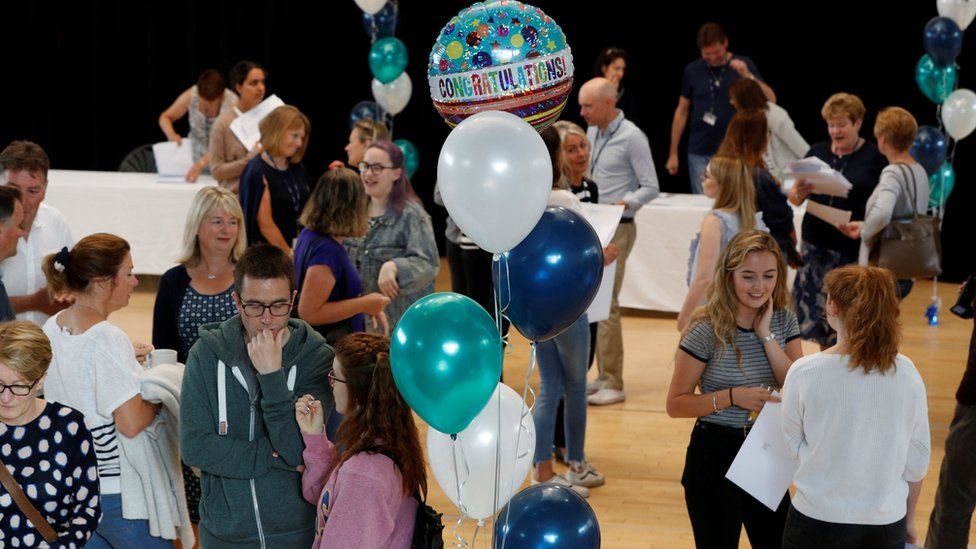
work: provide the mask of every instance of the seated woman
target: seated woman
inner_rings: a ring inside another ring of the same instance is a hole
[[[301,162],[307,148],[310,125],[308,118],[293,106],[285,105],[274,110],[260,122],[262,153],[250,161],[242,174],[239,191],[248,243],[267,242],[290,254],[299,230],[298,217],[304,208],[309,195],[309,186],[305,169]]]
[[[96,471],[97,463],[92,435],[85,425],[85,419],[79,411],[59,403],[45,400],[37,395],[52,358],[51,345],[39,326],[26,321],[13,321],[0,324],[0,445],[3,463],[37,510],[58,536],[57,547],[83,548],[97,528],[102,513],[99,503],[99,484]],[[14,547],[36,547],[45,540],[4,489],[5,496],[0,498],[0,529],[4,534],[5,544]]]
[[[802,356],[797,320],[791,310],[780,247],[769,233],[756,230],[738,233],[727,246],[718,261],[717,277],[711,288],[706,305],[696,310],[683,334],[676,354],[673,374],[667,397],[666,409],[670,417],[697,418],[688,447],[682,481],[685,491],[685,499],[697,547],[738,547],[741,530],[745,526],[752,547],[780,547],[789,500],[787,494],[775,512],[724,477],[752,425],[751,412],[759,412],[767,401],[774,400],[771,387],[781,386],[793,361]]]
[[[782,547],[797,548],[844,547],[905,547],[906,543],[916,543],[915,512],[922,480],[928,469],[930,457],[930,436],[925,384],[911,360],[898,352],[900,336],[898,295],[894,279],[889,270],[873,267],[845,266],[826,274],[826,320],[837,333],[837,344],[821,352],[796,361],[786,376],[783,394],[782,427],[788,447],[800,463],[793,481],[796,491],[786,524]]]
[[[195,182],[201,173],[209,168],[209,145],[210,135],[215,122],[220,115],[231,110],[238,99],[237,95],[226,88],[226,82],[222,74],[214,69],[207,69],[200,75],[196,84],[182,93],[159,117],[159,126],[169,141],[182,143],[182,137],[175,131],[173,124],[184,116],[189,115],[189,136],[193,141],[192,155],[194,163],[186,177],[186,181]]]
[[[210,134],[209,158],[211,175],[220,185],[236,193],[241,175],[248,162],[262,151],[260,143],[254,146],[249,152],[229,127],[237,116],[252,109],[264,100],[266,72],[261,65],[248,61],[240,61],[232,69],[229,75],[230,84],[239,98],[234,108],[220,115],[214,124]]]
[[[148,520],[124,519],[120,483],[121,460],[128,459],[119,450],[118,436],[134,438],[155,420],[159,405],[142,400],[137,373],[141,370],[131,342],[124,332],[107,320],[110,314],[126,306],[138,281],[134,275],[129,243],[114,235],[99,232],[81,239],[70,251],[65,248],[44,258],[43,269],[52,295],[67,294],[74,298],[73,304],[49,319],[44,326],[44,331],[51,343],[53,357],[44,387],[45,397],[76,409],[84,415],[85,425],[93,434],[101,493],[102,519],[87,548],[131,547],[170,549],[173,542],[150,535]],[[142,490],[135,490],[133,497],[144,497]]]
[[[714,155],[702,175],[702,188],[705,195],[715,200],[713,208],[702,221],[700,231],[691,244],[688,274],[689,289],[677,319],[678,329],[684,331],[695,309],[705,304],[707,291],[713,280],[718,259],[729,242],[738,232],[756,229],[767,230],[760,214],[755,211],[755,190],[749,166],[740,158],[721,155]]]
[[[394,326],[405,310],[416,301],[434,291],[434,284],[439,268],[439,258],[430,217],[424,210],[405,173],[402,150],[390,141],[379,141],[369,144],[359,168],[368,199],[369,230],[364,238],[345,238],[344,244],[363,281],[363,291],[367,293],[380,292],[391,299],[386,311],[390,327]],[[369,331],[380,331],[382,327],[374,326]]]
[[[314,548],[373,548],[408,549],[411,545],[419,497],[426,498],[427,484],[423,453],[411,410],[398,391],[393,379],[389,358],[389,339],[375,334],[357,333],[345,337],[336,344],[333,368],[329,373],[337,411],[345,416],[337,434],[338,448],[324,433],[324,412],[322,404],[311,395],[301,396],[296,403],[296,418],[305,442],[302,488],[305,499],[318,508]]]
[[[362,281],[342,244],[346,237],[362,237],[368,229],[366,196],[360,177],[348,168],[334,168],[322,175],[302,214],[301,222],[305,227],[299,235],[295,250],[296,284],[301,296],[298,306],[298,317],[313,325],[331,345],[349,333],[365,331],[364,314],[370,316],[373,326],[389,336],[389,326],[384,309],[391,299],[378,292],[362,295]]]

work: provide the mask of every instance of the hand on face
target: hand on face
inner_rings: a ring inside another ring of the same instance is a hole
[[[282,351],[290,336],[290,330],[281,328],[276,334],[270,329],[265,329],[250,339],[247,344],[248,354],[256,370],[261,374],[269,374],[281,369],[282,357]]]

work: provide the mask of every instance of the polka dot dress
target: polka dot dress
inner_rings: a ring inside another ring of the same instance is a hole
[[[0,457],[28,498],[58,533],[57,547],[82,548],[97,528],[101,513],[99,502],[99,485],[96,459],[91,435],[85,426],[82,414],[71,408],[49,401],[39,417],[24,426],[10,426],[0,423]],[[21,512],[6,489],[0,486],[0,547],[48,547],[46,541]]]

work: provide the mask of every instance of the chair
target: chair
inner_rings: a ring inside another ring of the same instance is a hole
[[[151,143],[137,147],[127,154],[121,162],[118,169],[119,172],[157,173],[157,169]]]

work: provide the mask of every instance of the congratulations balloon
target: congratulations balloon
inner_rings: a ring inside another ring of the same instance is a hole
[[[960,29],[965,30],[976,16],[976,3],[971,0],[937,0],[937,10],[940,16],[947,17],[956,22]]]
[[[504,110],[524,119],[540,131],[556,120],[565,105],[572,86],[574,68],[571,51],[561,28],[539,8],[511,0],[493,0],[477,3],[463,10],[443,28],[430,54],[428,70],[431,97],[437,110],[452,128],[470,115],[487,110]]]
[[[950,18],[944,17],[935,17],[926,24],[923,36],[923,41],[926,52],[930,55],[937,64],[944,66],[954,63],[962,49],[962,32],[958,24]]]
[[[548,152],[539,134],[525,121],[507,112],[487,111],[476,114],[455,127],[443,144],[438,162],[437,179],[443,201],[451,217],[463,232],[481,248],[494,253],[510,250],[529,234],[545,210],[552,186],[552,167]]]
[[[385,85],[397,79],[405,70],[408,59],[406,47],[400,40],[394,37],[387,37],[376,41],[370,49],[369,58],[369,66],[375,78]]]
[[[515,247],[493,263],[493,279],[502,303],[508,303],[507,313],[511,321],[528,340],[541,341],[554,337],[569,327],[586,311],[599,289],[603,274],[603,254],[600,240],[592,227],[581,215],[564,208],[549,207],[545,212],[532,232]]]
[[[398,139],[393,142],[402,150],[404,158],[404,168],[406,169],[407,177],[412,178],[419,166],[419,152],[415,146],[409,141],[405,139]]]
[[[444,292],[429,295],[417,301],[405,312],[396,325],[391,340],[391,366],[396,384],[400,392],[416,413],[433,428],[444,433],[453,434],[462,431],[481,411],[494,391],[502,372],[502,344],[498,330],[491,316],[473,300],[459,294]]]
[[[958,89],[948,96],[942,106],[941,115],[947,133],[956,140],[960,140],[966,137],[976,129],[976,93],[968,89]]]
[[[372,90],[374,98],[379,105],[386,111],[393,115],[400,113],[407,105],[412,93],[412,83],[407,73],[404,72],[392,82],[385,84],[381,83],[378,79],[373,79],[372,84]]]
[[[938,171],[929,177],[930,189],[929,206],[933,208],[942,207],[953,189],[955,180],[955,175],[953,167],[949,162],[944,162]]]
[[[540,549],[553,548],[598,549],[601,543],[599,523],[593,510],[583,498],[565,486],[545,483],[531,486],[516,494],[509,503],[496,517],[494,543],[494,549]]]
[[[953,64],[942,66],[937,65],[928,54],[922,56],[916,66],[915,78],[920,90],[932,101],[937,104],[941,104],[955,88],[957,77],[957,67]]]
[[[521,415],[529,410],[520,396],[506,385],[499,383],[495,392],[483,409],[467,428],[457,434],[457,440],[453,442],[450,436],[431,429],[427,431],[427,448],[428,462],[436,480],[450,500],[467,516],[476,519],[488,518],[508,502],[521,486],[532,466],[535,436],[532,414]],[[497,452],[500,456],[497,503],[493,503],[496,466],[496,444],[500,445]],[[499,423],[499,397],[501,411]]]
[[[946,138],[938,129],[931,126],[920,126],[915,141],[910,151],[911,156],[923,166],[928,174],[931,175],[937,171],[946,159],[948,144]]]

